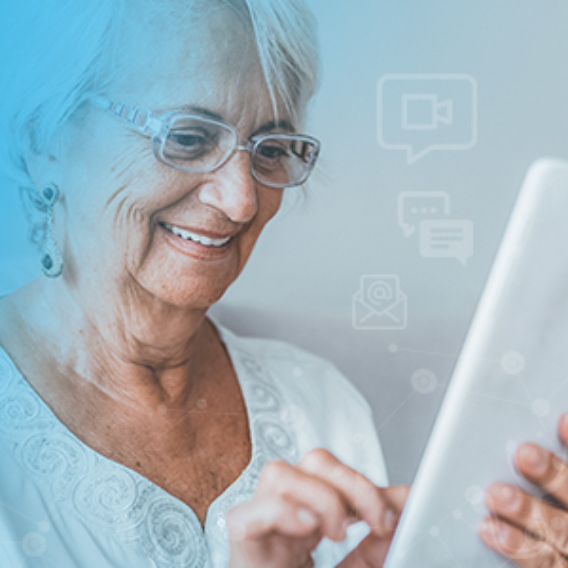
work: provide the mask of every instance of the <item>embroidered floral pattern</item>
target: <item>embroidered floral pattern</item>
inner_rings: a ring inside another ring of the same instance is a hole
[[[118,468],[102,468],[97,468],[91,473],[81,478],[73,492],[73,498],[76,509],[89,525],[94,525],[104,529],[114,525],[127,529],[130,512],[134,507],[139,496],[138,488],[133,475],[129,471]]]
[[[65,499],[70,487],[79,479],[88,473],[86,455],[82,448],[76,441],[65,434],[55,431],[45,434],[41,433],[33,434],[20,445],[20,459],[25,468],[44,483],[50,486],[53,494],[57,500]]]
[[[172,499],[167,496],[161,496],[150,503],[142,526],[144,535],[141,541],[148,555],[155,560],[158,566],[203,566],[206,561],[206,550],[203,540],[201,527],[195,516],[189,508],[178,503],[172,503]]]
[[[298,446],[295,433],[286,429],[280,417],[285,407],[277,383],[264,366],[245,350],[229,345],[235,368],[240,380],[249,413],[253,448],[252,461],[240,477],[211,506],[208,514],[205,535],[192,509],[135,472],[98,454],[82,443],[60,422],[19,373],[6,354],[0,350],[0,436],[8,442],[16,458],[46,497],[57,501],[59,507],[66,508],[92,531],[96,528],[123,543],[133,546],[159,568],[199,568],[207,566],[210,548],[224,549],[224,558],[228,558],[228,545],[224,518],[227,511],[238,503],[252,497],[262,468],[269,459],[282,459],[293,462],[298,458]],[[212,550],[212,556],[221,558],[219,551]]]

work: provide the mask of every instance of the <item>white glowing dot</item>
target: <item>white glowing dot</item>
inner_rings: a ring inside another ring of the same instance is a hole
[[[548,415],[550,411],[550,405],[548,401],[544,399],[537,399],[532,402],[531,409],[533,414],[538,417],[544,417]]]
[[[30,532],[23,537],[21,544],[22,548],[25,554],[32,557],[37,557],[42,556],[46,549],[46,541],[45,537],[41,534],[36,532]]]
[[[525,368],[525,360],[522,354],[515,351],[511,351],[504,354],[501,360],[501,365],[504,372],[509,375],[514,376],[522,373]]]
[[[388,347],[388,351],[392,353],[396,353],[398,350],[398,345],[394,343],[391,343]]]
[[[465,496],[466,500],[473,505],[481,503],[483,499],[483,490],[478,486],[471,486],[466,489]]]
[[[429,531],[429,532],[432,537],[436,537],[439,536],[440,532],[440,531],[439,527],[436,526],[432,526]]]
[[[438,381],[436,375],[431,371],[427,369],[419,369],[412,374],[411,380],[411,384],[415,391],[421,394],[428,394],[432,392],[436,389]]]

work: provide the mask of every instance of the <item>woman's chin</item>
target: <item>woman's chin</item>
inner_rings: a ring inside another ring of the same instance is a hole
[[[238,236],[221,247],[207,247],[198,243],[187,242],[161,228],[156,233],[142,266],[130,273],[138,284],[152,297],[170,305],[185,308],[206,309],[221,298],[240,272],[240,259],[242,255],[239,249]]]
[[[136,275],[137,284],[148,294],[148,298],[153,305],[163,303],[171,307],[176,307],[182,309],[207,309],[219,300],[225,293],[238,274],[237,270],[214,270],[212,266],[205,270],[195,265],[194,270],[185,268],[158,266],[148,263],[143,270]]]

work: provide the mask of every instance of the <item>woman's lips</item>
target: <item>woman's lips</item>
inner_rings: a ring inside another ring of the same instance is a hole
[[[158,226],[159,231],[166,239],[171,244],[179,251],[189,256],[205,260],[222,258],[228,254],[234,236],[216,239],[188,231],[167,223],[160,223]]]
[[[214,246],[219,247],[226,243],[230,238],[234,236],[235,232],[223,234],[213,232],[206,229],[194,229],[178,225],[162,222],[161,225],[166,229],[174,234],[187,240],[191,240],[195,242],[199,242],[207,246]]]

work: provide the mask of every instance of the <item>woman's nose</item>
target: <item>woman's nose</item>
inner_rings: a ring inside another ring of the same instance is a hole
[[[226,163],[210,174],[208,179],[201,188],[199,196],[202,203],[212,206],[220,210],[235,223],[247,223],[255,216],[258,206],[256,182],[252,175],[251,168],[251,158],[248,151],[236,151]]]

